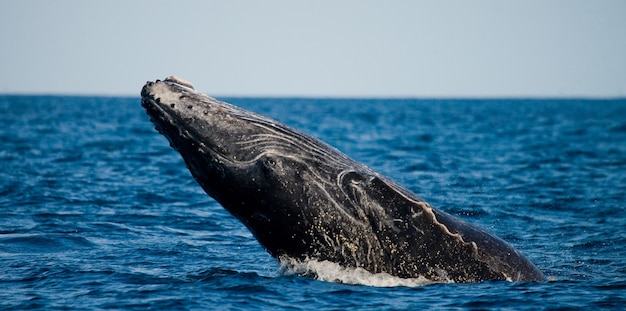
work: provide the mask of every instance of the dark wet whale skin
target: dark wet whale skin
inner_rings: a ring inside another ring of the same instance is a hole
[[[506,242],[479,228],[432,207],[414,194],[391,180],[352,160],[331,146],[276,121],[217,100],[196,91],[188,82],[170,76],[163,81],[147,82],[141,92],[142,102],[157,129],[181,155],[193,176],[205,191],[245,225],[271,255],[277,258],[287,257],[301,261],[310,259],[331,261],[346,267],[361,267],[373,273],[385,273],[404,278],[424,277],[437,282],[474,282],[486,280],[543,281],[545,277],[531,262]]]

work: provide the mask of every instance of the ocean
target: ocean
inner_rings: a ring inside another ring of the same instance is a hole
[[[503,238],[527,256],[549,278],[548,282],[485,282],[469,284],[410,284],[386,275],[375,275],[328,265],[322,279],[308,278],[283,267],[266,253],[246,228],[212,199],[194,181],[181,158],[155,130],[137,98],[54,96],[0,96],[0,310],[93,310],[112,309],[135,310],[391,310],[424,309],[467,310],[497,309],[506,310],[623,309],[626,305],[626,99],[602,100],[568,99],[398,99],[220,98],[230,103],[272,117],[331,144],[354,159],[399,182],[437,208],[475,224]]]

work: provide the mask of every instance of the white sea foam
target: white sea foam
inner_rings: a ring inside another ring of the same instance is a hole
[[[372,273],[362,268],[351,268],[343,267],[336,263],[325,261],[309,260],[301,261],[286,257],[280,259],[282,272],[286,274],[293,274],[310,276],[322,281],[359,285],[382,287],[394,287],[398,286],[415,287],[436,283],[423,277],[413,278],[402,278],[391,275],[387,273]]]

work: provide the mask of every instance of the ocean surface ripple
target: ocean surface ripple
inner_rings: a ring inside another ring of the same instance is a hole
[[[137,98],[46,96],[0,96],[0,310],[111,309],[335,310],[434,309],[620,309],[626,305],[626,100],[475,100],[230,98],[225,101],[269,116],[316,136],[379,172],[400,182],[436,207],[478,225],[512,243],[547,275],[549,282],[536,283],[485,282],[474,284],[435,284],[415,286],[378,275],[369,275],[319,263],[326,273],[324,280],[303,277],[285,269],[262,249],[246,228],[203,192],[190,175],[178,153],[154,129]]]

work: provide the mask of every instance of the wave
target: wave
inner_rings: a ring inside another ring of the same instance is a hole
[[[362,268],[348,267],[344,267],[336,263],[328,261],[319,261],[314,259],[300,260],[284,256],[279,259],[281,272],[286,275],[298,275],[310,277],[322,281],[356,285],[361,285],[379,287],[416,287],[438,283],[423,277],[413,278],[402,278],[391,275],[387,273],[372,273]]]

